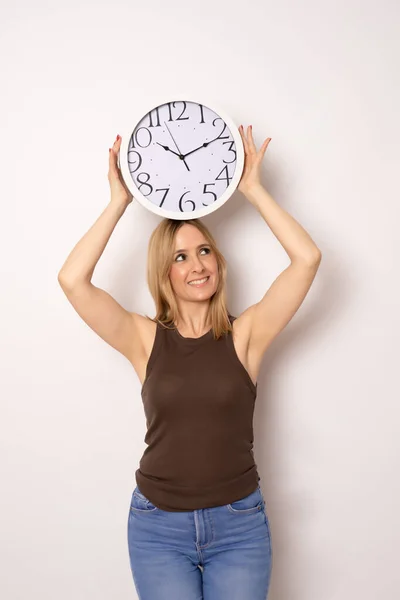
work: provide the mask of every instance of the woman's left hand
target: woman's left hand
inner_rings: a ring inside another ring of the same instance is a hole
[[[256,187],[261,185],[260,176],[260,170],[262,161],[266,150],[272,138],[266,138],[259,151],[257,152],[254,142],[252,132],[252,125],[248,126],[247,131],[247,137],[245,136],[243,126],[240,125],[239,129],[243,142],[245,153],[245,161],[242,176],[238,186],[239,191],[246,195],[250,191]]]

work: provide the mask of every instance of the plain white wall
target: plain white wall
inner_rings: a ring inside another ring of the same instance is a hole
[[[268,349],[261,368],[254,423],[255,453],[272,530],[273,566],[270,600],[332,600],[396,598],[400,584],[398,553],[400,539],[399,436],[399,273],[398,269],[399,191],[399,9],[396,1],[248,2],[219,1],[71,2],[20,2],[3,6],[1,24],[1,165],[2,169],[1,302],[1,597],[7,600],[85,600],[136,597],[129,565],[126,528],[135,471],[144,448],[145,422],[138,379],[130,363],[89,329],[69,304],[57,282],[57,274],[70,250],[100,215],[108,201],[108,146],[131,124],[136,105],[174,99],[177,92],[220,106],[239,124],[253,124],[256,143],[272,137],[264,162],[263,183],[275,199],[305,227],[323,252],[322,264],[309,294],[294,319]],[[259,300],[290,260],[259,214],[238,191],[218,212],[205,218],[229,263],[229,307],[235,315]],[[160,219],[134,201],[118,224],[92,278],[131,311],[155,315],[145,279],[147,243]]]

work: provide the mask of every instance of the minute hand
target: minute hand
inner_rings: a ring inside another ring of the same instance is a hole
[[[206,142],[202,144],[202,145],[187,153],[183,155],[185,159],[188,155],[189,155],[204,147],[206,147],[211,143],[220,138],[218,137],[213,140],[209,141],[211,142]]]

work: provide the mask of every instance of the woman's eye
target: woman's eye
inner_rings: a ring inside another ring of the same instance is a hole
[[[205,247],[200,250],[200,252],[206,251],[207,255],[208,254],[210,253],[210,249]],[[179,254],[176,258],[175,260],[179,262],[181,261],[178,261],[178,258],[182,256],[187,256],[184,254]]]

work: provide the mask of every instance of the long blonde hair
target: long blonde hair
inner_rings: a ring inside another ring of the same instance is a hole
[[[180,316],[176,299],[169,277],[169,273],[173,259],[175,244],[175,236],[178,230],[185,224],[190,224],[196,227],[205,237],[216,257],[218,268],[218,286],[210,301],[206,320],[211,322],[214,338],[218,338],[232,329],[226,304],[226,289],[227,267],[226,260],[220,252],[212,235],[205,224],[199,219],[178,220],[166,218],[162,220],[152,233],[149,241],[147,263],[147,283],[156,307],[156,314],[154,318],[144,315],[154,322],[158,322],[165,327],[173,329]]]

